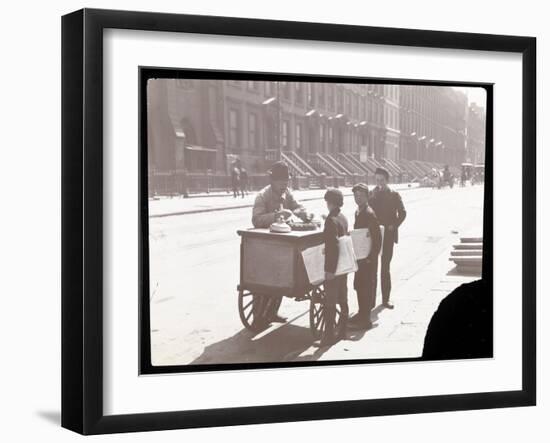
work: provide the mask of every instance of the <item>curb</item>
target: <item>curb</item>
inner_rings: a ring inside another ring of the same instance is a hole
[[[219,211],[239,209],[246,208],[252,208],[254,204],[242,204],[244,205],[239,205],[223,207],[218,207],[195,209],[186,210],[182,211],[172,212],[161,214],[149,215],[149,218],[160,218],[174,216],[185,215],[189,215],[201,213],[215,212]],[[324,197],[309,197],[299,199],[299,201],[307,201],[322,200]],[[397,190],[400,192],[416,189],[420,189],[420,186],[412,186]],[[343,193],[344,197],[352,196],[354,193]]]
[[[206,208],[182,211],[163,214],[150,215],[149,218],[157,218],[173,216],[181,215],[202,213],[236,209],[247,208],[251,208],[255,205],[251,204],[242,204],[244,205],[239,205],[224,207],[218,207]],[[298,200],[302,202],[305,201],[322,200],[324,197],[311,197],[309,198],[303,198]],[[344,194],[344,197],[354,195],[352,194]]]

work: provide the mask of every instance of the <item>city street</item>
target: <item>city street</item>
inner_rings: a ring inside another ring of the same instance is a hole
[[[351,332],[348,338],[327,349],[313,348],[308,316],[309,302],[284,299],[279,312],[290,320],[285,324],[275,324],[259,334],[243,329],[237,307],[237,285],[239,281],[239,262],[240,238],[235,231],[251,227],[251,207],[162,217],[149,218],[152,365],[172,365],[234,363],[417,357],[421,355],[424,336],[428,323],[440,300],[460,284],[480,278],[472,275],[460,275],[453,270],[454,264],[448,260],[452,246],[463,236],[482,236],[483,186],[470,186],[463,188],[457,186],[453,189],[410,188],[400,191],[407,211],[407,218],[400,229],[399,242],[395,247],[392,268],[394,310],[381,309],[381,294],[377,294],[377,305],[372,316],[375,327],[369,331]],[[307,211],[319,214],[326,213],[325,201],[318,199],[304,201]],[[353,197],[346,196],[343,211],[352,226],[355,208]],[[351,314],[358,308],[350,275],[348,296]]]

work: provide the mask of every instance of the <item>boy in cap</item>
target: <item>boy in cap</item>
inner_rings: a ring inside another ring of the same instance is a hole
[[[261,190],[256,196],[252,212],[252,223],[255,228],[269,228],[281,215],[286,221],[293,213],[304,220],[308,217],[304,207],[297,202],[288,188],[290,177],[288,167],[284,162],[280,161],[273,164],[269,172],[270,180],[270,184]],[[270,304],[267,308],[267,322],[278,322],[282,323],[286,322],[286,318],[278,315],[278,310],[282,301],[282,296],[272,296],[268,298]]]
[[[393,254],[394,244],[398,242],[398,228],[402,224],[406,217],[406,212],[400,194],[388,188],[389,175],[388,171],[382,168],[375,169],[375,177],[377,185],[372,192],[372,196],[369,200],[369,204],[374,211],[381,226],[384,226],[384,233],[382,245],[381,268],[380,275],[383,306],[389,309],[395,308],[390,302],[391,282],[390,265]]]
[[[324,197],[329,213],[325,221],[324,227],[325,257],[325,280],[324,287],[325,291],[324,318],[324,328],[321,339],[316,341],[314,345],[320,347],[331,346],[339,339],[345,337],[348,315],[347,290],[347,274],[335,276],[336,269],[338,264],[339,248],[338,238],[348,234],[348,222],[346,218],[339,210],[343,205],[343,195],[341,191],[336,189],[331,189],[326,192]],[[340,316],[339,331],[335,332],[336,302],[340,305]]]
[[[375,215],[374,211],[368,205],[369,190],[367,185],[363,183],[358,183],[352,189],[357,208],[355,215],[354,229],[368,229],[368,235],[371,239],[371,249],[368,256],[358,261],[358,269],[355,274],[354,279],[354,288],[357,294],[358,304],[359,309],[357,314],[350,319],[350,324],[354,327],[361,329],[370,329],[372,325],[370,316],[371,312],[375,305],[376,295],[376,284],[378,264],[378,257],[381,246],[381,232],[378,220]]]

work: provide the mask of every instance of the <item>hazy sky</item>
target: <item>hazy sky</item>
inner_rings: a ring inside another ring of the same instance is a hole
[[[478,105],[486,108],[486,91],[482,88],[477,88],[456,88],[467,94],[469,103],[473,103],[474,102]]]

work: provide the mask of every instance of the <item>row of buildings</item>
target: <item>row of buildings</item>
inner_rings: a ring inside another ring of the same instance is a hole
[[[415,169],[406,167],[411,161],[417,164],[458,166],[463,162],[483,162],[485,145],[485,112],[482,106],[469,103],[464,91],[452,87],[417,85],[373,84],[175,79],[149,79],[147,86],[148,159],[150,171],[161,173],[184,170],[191,174],[208,172],[213,175],[226,175],[232,159],[238,156],[249,174],[264,174],[274,160],[283,157],[288,161],[296,174],[344,174],[361,170],[361,164],[389,165],[391,172],[408,171],[411,176]]]

